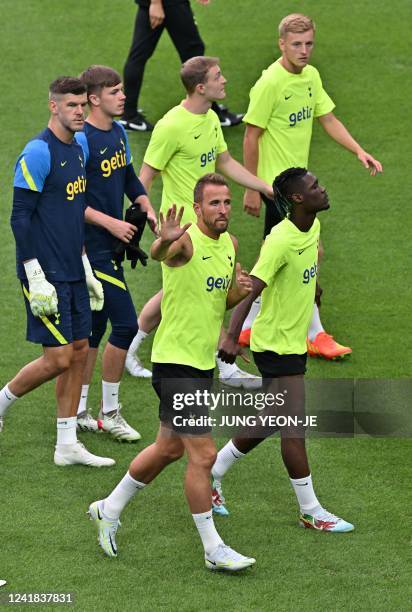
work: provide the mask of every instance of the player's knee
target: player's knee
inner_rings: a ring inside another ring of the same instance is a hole
[[[165,463],[170,463],[178,460],[182,457],[184,453],[184,449],[181,445],[169,444],[163,444],[159,446],[158,450],[162,458]]]
[[[72,364],[74,361],[78,362],[85,361],[89,350],[89,343],[88,338],[76,341],[73,344],[73,350],[71,362]]]
[[[51,374],[49,375],[57,376],[63,373],[68,370],[71,364],[73,353],[73,349],[72,345],[68,345],[64,347],[59,347],[52,351],[48,353],[45,359],[45,366],[46,370]]]
[[[112,331],[109,338],[109,342],[114,346],[121,349],[127,350],[138,331],[138,327],[137,320],[121,325],[119,324],[113,325]]]
[[[216,461],[217,455],[216,449],[212,447],[208,448],[204,448],[201,453],[198,453],[194,456],[189,457],[189,462],[193,464],[197,467],[206,470],[210,471],[212,467]]]

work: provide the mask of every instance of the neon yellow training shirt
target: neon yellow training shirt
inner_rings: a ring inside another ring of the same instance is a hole
[[[306,338],[312,314],[315,295],[320,224],[317,218],[308,232],[302,232],[287,218],[274,227],[262,246],[259,258],[250,274],[264,281],[267,286],[262,293],[261,309],[252,326],[251,339],[251,350],[258,352],[271,351],[281,354],[306,354]]]
[[[291,167],[308,167],[309,151],[314,117],[322,116],[332,111],[335,105],[323,88],[319,72],[312,65],[307,65],[300,74],[289,73],[278,60],[266,69],[251,90],[249,107],[243,121],[265,129],[259,140],[259,153],[258,176],[270,184],[284,170]]]
[[[161,210],[164,215],[172,204],[185,207],[182,223],[191,222],[196,223],[197,219],[193,209],[193,191],[197,180],[206,174],[215,171],[217,156],[227,150],[219,119],[215,112],[210,109],[204,114],[195,114],[185,109],[181,104],[173,108],[156,124],[144,157],[144,162],[161,172],[163,183]]]
[[[162,262],[163,288],[163,296],[161,306],[162,318],[154,339],[152,350],[152,362],[188,365],[201,370],[209,370],[215,367],[215,354],[226,308],[227,293],[231,284],[235,263],[235,251],[229,232],[223,232],[216,241],[205,235],[195,224],[187,230],[193,244],[193,256],[185,265],[177,267],[170,267]]]

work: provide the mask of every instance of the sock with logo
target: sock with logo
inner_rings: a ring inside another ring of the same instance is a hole
[[[146,486],[146,484],[135,480],[132,476],[131,477],[128,471],[123,478],[108,497],[103,500],[102,510],[105,516],[110,519],[118,519],[125,506],[129,503],[134,496]]]
[[[89,389],[89,385],[82,385],[81,394],[77,412],[77,415],[87,411],[87,402]]]
[[[259,312],[261,305],[261,296],[259,296],[252,304],[250,308],[249,312],[243,324],[242,329],[242,330],[249,329],[251,328],[253,323]]]
[[[314,492],[311,475],[309,474],[307,477],[296,479],[289,478],[296,495],[300,510],[304,514],[315,514],[321,507],[319,502]]]
[[[57,445],[69,445],[76,444],[77,440],[76,428],[77,420],[76,415],[75,417],[57,418]]]
[[[211,554],[223,541],[219,535],[215,527],[211,508],[209,511],[202,513],[192,515],[204,548],[206,554]]]
[[[240,459],[246,455],[239,451],[233,443],[231,439],[218,453],[215,463],[212,468],[211,472],[214,480],[221,481],[223,477],[233,464]]]
[[[318,334],[325,331],[321,323],[319,309],[315,302],[314,306],[312,318],[309,328],[308,335],[309,341],[313,342]]]
[[[118,409],[119,399],[119,390],[120,382],[114,383],[110,383],[102,380],[102,409],[103,415],[114,411]]]
[[[10,406],[19,398],[12,393],[6,384],[0,392],[0,417],[3,417]]]
[[[140,346],[143,341],[148,335],[149,334],[143,331],[140,327],[130,346],[128,350],[128,355],[134,355]]]

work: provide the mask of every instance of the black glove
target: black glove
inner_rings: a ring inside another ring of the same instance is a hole
[[[114,257],[117,262],[123,262],[126,253],[127,260],[131,261],[131,267],[133,270],[136,266],[139,260],[143,266],[147,265],[148,256],[139,246],[141,238],[143,234],[147,219],[147,213],[142,210],[140,204],[133,204],[126,210],[125,217],[125,221],[134,225],[137,229],[129,243],[125,243],[121,240],[117,240],[114,250]]]

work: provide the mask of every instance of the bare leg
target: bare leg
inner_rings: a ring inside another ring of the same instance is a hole
[[[69,368],[72,359],[73,345],[69,344],[64,346],[54,347],[43,347],[43,356],[31,362],[22,368],[14,378],[10,382],[8,386],[10,390],[16,397],[20,397],[40,386],[42,384],[54,378]]]
[[[73,349],[71,363],[69,369],[59,376],[56,381],[57,414],[58,418],[71,417],[76,416],[81,392],[81,387],[84,368],[86,362],[88,349],[88,339],[73,341]]]
[[[91,382],[96,362],[98,354],[98,348],[89,347],[85,366],[84,371],[82,383],[84,385],[89,385]]]
[[[126,358],[127,354],[127,350],[116,347],[110,343],[108,341],[103,353],[102,364],[102,379],[107,382],[115,383],[120,382],[124,368]]]
[[[216,450],[214,442],[211,437],[188,437],[181,438],[188,455],[188,463],[185,480],[185,492],[192,515],[206,512],[211,509],[212,501],[212,496],[210,478],[210,471],[216,459]]]
[[[169,464],[181,458],[184,452],[184,447],[181,438],[161,423],[155,442],[146,448],[140,453],[136,457],[131,463],[129,467],[129,474],[136,480],[143,483],[148,484]]]

